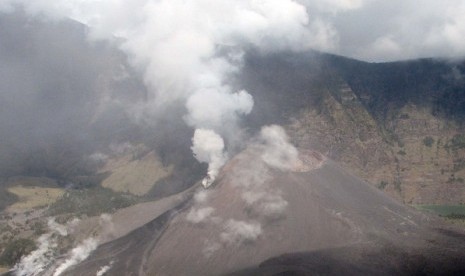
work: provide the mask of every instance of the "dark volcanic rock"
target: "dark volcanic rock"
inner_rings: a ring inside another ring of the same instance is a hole
[[[454,262],[463,257],[463,234],[450,230],[438,230],[431,227],[441,227],[441,222],[397,202],[375,188],[350,174],[334,163],[317,154],[309,152],[299,154],[303,163],[296,164],[289,172],[267,167],[256,149],[248,149],[231,160],[224,168],[214,187],[208,190],[198,189],[190,201],[125,237],[102,246],[86,261],[70,271],[69,275],[94,275],[99,268],[113,262],[109,275],[214,275],[234,273],[254,275],[258,274],[269,275],[295,275],[378,274],[383,275],[456,272],[463,268]]]

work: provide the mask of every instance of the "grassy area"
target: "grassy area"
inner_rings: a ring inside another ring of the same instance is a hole
[[[47,206],[52,204],[58,200],[64,194],[64,190],[60,188],[53,188],[33,187],[16,186],[7,188],[9,192],[15,195],[19,198],[19,201],[15,203],[8,207],[8,211],[25,211],[30,210],[34,208]]]
[[[19,187],[23,187],[27,189],[26,187],[38,189],[39,196],[43,194],[42,191],[46,191],[41,188],[61,188],[57,185],[56,181],[49,178],[43,177],[36,177],[19,176],[15,177],[12,177],[8,179],[0,179],[0,210],[3,210],[20,201],[24,202],[25,205],[29,204],[36,205],[29,201],[31,200],[24,198],[30,196],[30,191],[24,191],[16,188]],[[14,206],[20,208],[13,211],[24,211],[22,203],[22,204]],[[40,198],[39,200],[46,200],[48,199]],[[20,198],[20,195],[23,195],[23,198]]]
[[[130,194],[119,193],[99,186],[85,189],[68,189],[65,194],[48,209],[48,214],[53,216],[72,213],[76,215],[90,215],[88,216],[97,215],[103,213],[111,213],[117,209],[127,207],[138,202],[138,198]]]
[[[420,210],[425,210],[427,211],[432,212],[441,216],[453,219],[465,219],[465,205],[417,205],[413,207],[415,207]]]
[[[0,184],[0,211],[2,211],[19,200],[19,198],[15,195],[9,192],[8,189]]]
[[[107,178],[102,181],[101,185],[106,188],[108,188],[116,192],[130,193],[134,195],[141,196],[151,190],[157,181],[170,175],[172,171],[173,167],[164,167],[162,163],[158,159],[156,155],[153,152],[146,155],[141,159],[127,160],[122,159],[110,169],[111,173]]]
[[[8,180],[6,184],[10,187],[17,186],[33,187],[52,188],[56,188],[60,187],[58,186],[56,181],[50,178],[44,177],[38,177],[20,176],[16,176],[18,177],[13,177]]]

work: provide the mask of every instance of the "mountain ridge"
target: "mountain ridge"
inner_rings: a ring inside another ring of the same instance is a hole
[[[307,54],[291,53],[264,57],[257,55],[246,58],[243,75],[241,80],[256,99],[255,109],[250,116],[251,126],[275,122],[285,125],[293,142],[300,147],[317,149],[331,158],[342,163],[353,172],[399,199],[410,204],[442,203],[461,204],[465,198],[463,181],[465,174],[463,167],[464,147],[461,142],[465,134],[461,118],[465,87],[461,79],[465,68],[462,61],[448,62],[432,59],[384,63],[368,63],[331,55],[314,52]]]

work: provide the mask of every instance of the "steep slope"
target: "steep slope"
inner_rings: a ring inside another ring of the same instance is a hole
[[[240,82],[254,96],[255,106],[248,123],[251,127],[269,123],[284,123],[294,143],[300,147],[316,149],[326,154],[360,177],[409,204],[459,204],[465,202],[465,171],[464,160],[465,152],[463,119],[463,102],[465,98],[464,63],[428,59],[388,63],[368,63],[315,52],[303,53],[283,53],[271,55],[257,55],[252,52],[247,56],[243,73],[239,76]]]
[[[440,222],[399,203],[363,181],[345,171],[333,162],[314,152],[301,151],[300,156],[301,163],[297,163],[286,171],[275,169],[265,163],[261,152],[251,147],[227,164],[215,186],[208,190],[198,189],[191,199],[154,220],[145,226],[116,241],[101,246],[84,262],[68,271],[68,275],[89,275],[110,264],[108,274],[129,275],[216,275],[230,273],[250,267],[254,267],[268,259],[283,254],[297,252],[317,252],[336,251],[335,258],[339,264],[347,263],[358,256],[362,258],[364,254],[377,261],[366,265],[372,272],[377,270],[391,274],[388,269],[399,269],[413,267],[419,263],[393,258],[387,258],[393,262],[380,269],[376,264],[383,261],[383,250],[394,256],[399,252],[408,256],[418,256],[428,261],[437,248],[443,256],[460,258],[463,245],[458,237],[450,237],[429,226],[440,227]],[[358,251],[359,256],[336,250],[338,248],[347,248]],[[463,264],[456,264],[458,269],[463,269]]]

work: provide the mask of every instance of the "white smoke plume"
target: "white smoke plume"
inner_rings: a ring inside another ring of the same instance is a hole
[[[81,262],[87,258],[93,250],[95,250],[98,244],[97,240],[93,238],[88,238],[83,241],[83,242],[73,249],[71,251],[68,258],[60,265],[57,267],[53,274],[53,276],[58,276],[62,274],[68,268]]]
[[[235,162],[236,165],[231,167],[225,177],[225,182],[232,185],[232,189],[240,195],[239,201],[243,204],[243,213],[247,217],[239,219],[223,214],[222,209],[218,209],[214,216],[215,208],[209,205],[208,197],[216,195],[220,190],[205,190],[197,191],[194,195],[194,204],[187,213],[185,218],[188,222],[196,224],[201,223],[208,224],[210,228],[219,231],[218,237],[213,235],[205,240],[202,252],[205,258],[209,258],[223,246],[239,246],[244,243],[250,243],[255,241],[272,221],[285,218],[287,209],[289,204],[279,186],[281,184],[272,182],[272,169],[278,169],[283,171],[294,170],[301,165],[297,149],[289,143],[287,135],[282,127],[275,125],[263,127],[261,131],[245,151],[238,155],[237,159],[244,158],[247,162]],[[221,153],[222,147],[218,147],[216,152]],[[205,143],[210,146],[215,143]]]
[[[32,276],[41,275],[55,263],[58,256],[58,237],[63,237],[67,236],[74,231],[75,226],[78,224],[79,220],[75,218],[64,225],[57,223],[54,218],[50,218],[47,224],[49,229],[48,233],[44,234],[37,239],[38,248],[28,255],[23,257],[18,264],[16,264],[13,270],[16,276]],[[54,276],[60,275],[68,268],[81,262],[87,258],[93,250],[95,250],[98,245],[98,241],[113,234],[114,228],[111,216],[107,214],[101,214],[99,222],[101,231],[97,238],[92,237],[84,240],[69,252],[66,259],[60,264],[58,266],[53,273]]]
[[[55,256],[54,250],[57,246],[56,240],[52,239],[52,233],[41,235],[37,241],[38,245],[38,248],[26,256],[21,258],[20,262],[13,267],[14,274],[18,276],[34,276],[38,275],[51,263],[52,263]]]
[[[195,224],[198,223],[205,221],[206,219],[212,215],[215,209],[212,207],[202,207],[204,208],[195,209],[197,208],[192,208],[189,212],[186,217],[186,220]]]
[[[194,195],[194,199],[196,203],[201,204],[206,202],[210,194],[208,190],[200,190],[202,191],[197,191]]]
[[[235,140],[237,124],[240,117],[251,112],[253,105],[253,100],[250,94],[245,90],[234,91],[228,80],[231,75],[240,70],[244,52],[251,47],[263,52],[286,50],[304,50],[312,46],[315,40],[308,27],[309,20],[306,8],[301,4],[292,0],[261,0],[141,0],[135,1],[113,0],[89,1],[76,0],[64,1],[44,0],[40,1],[4,0],[1,6],[5,10],[11,10],[15,4],[20,4],[29,15],[45,15],[52,19],[71,18],[89,26],[89,35],[91,39],[102,39],[114,41],[117,36],[120,49],[127,54],[132,65],[144,74],[144,80],[149,89],[150,95],[147,104],[131,111],[139,117],[153,117],[162,116],[164,107],[174,102],[184,102],[188,112],[185,117],[186,123],[204,133],[208,130],[213,142],[222,145],[221,152],[217,146],[202,147],[206,155],[197,154],[199,161],[209,163],[209,173],[203,184],[209,186],[226,159],[224,142],[219,142],[218,135],[224,135],[227,143]],[[199,142],[199,138],[194,136],[194,143]],[[214,152],[206,153],[209,149]]]
[[[301,163],[300,162],[297,149],[289,142],[289,139],[284,129],[277,125],[273,125],[269,126],[266,126],[261,129],[260,135],[264,148],[262,155],[262,160],[268,165],[274,168],[285,170],[292,170]]]
[[[115,232],[115,227],[112,218],[113,217],[109,214],[105,214],[105,213],[100,215],[99,221],[100,231],[98,239],[100,241],[104,241],[109,239],[113,237]]]
[[[246,202],[247,206],[251,206],[253,211],[268,218],[279,218],[284,212],[288,205],[288,203],[281,195],[279,190],[275,189],[269,189],[266,191],[262,191],[258,189],[242,192],[242,199]]]
[[[51,264],[52,264],[57,255],[56,249],[58,245],[57,240],[58,236],[67,236],[69,232],[69,228],[75,226],[76,220],[71,221],[68,225],[63,225],[56,222],[54,218],[50,218],[47,223],[49,230],[49,232],[40,236],[37,241],[37,249],[30,253],[29,255],[22,257],[20,261],[13,267],[14,274],[18,276],[34,276],[39,275]]]
[[[220,236],[221,240],[229,244],[236,244],[246,242],[250,242],[254,241],[259,237],[262,232],[261,224],[255,221],[250,221],[250,222],[231,219],[226,222],[224,232],[222,232]]]
[[[96,276],[102,276],[106,274],[111,268],[113,264],[113,261],[112,261],[107,265],[103,266],[97,271]]]
[[[202,252],[204,256],[204,257],[208,258],[212,256],[215,252],[221,248],[221,243],[215,241],[209,240],[205,240]]]
[[[100,215],[99,222],[100,228],[98,237],[91,237],[86,239],[81,242],[75,247],[68,252],[67,257],[54,271],[53,276],[59,276],[69,268],[83,261],[98,247],[99,241],[103,241],[114,234],[114,225],[112,220],[112,216],[104,213]]]
[[[284,217],[288,204],[284,197],[280,188],[270,184],[269,181],[271,177],[270,169],[278,169],[284,171],[293,171],[301,167],[302,163],[299,157],[298,151],[289,141],[288,137],[283,128],[277,125],[263,126],[261,131],[254,143],[250,144],[248,151],[252,153],[248,162],[244,165],[236,166],[234,171],[229,174],[230,179],[241,191],[241,197],[250,214],[267,219],[276,219]]]
[[[60,224],[55,221],[55,218],[51,218],[47,221],[47,225],[50,230],[52,233],[56,233],[62,236],[67,236],[68,234],[68,230],[67,226]],[[72,222],[73,222],[74,225],[74,219]]]
[[[203,179],[202,184],[205,188],[209,187],[214,181],[221,167],[223,166],[227,159],[226,155],[224,152],[224,142],[222,138],[212,130],[202,129],[197,129],[194,134],[194,136],[192,139],[193,143],[192,150],[196,159],[200,162],[208,163],[208,175]]]

